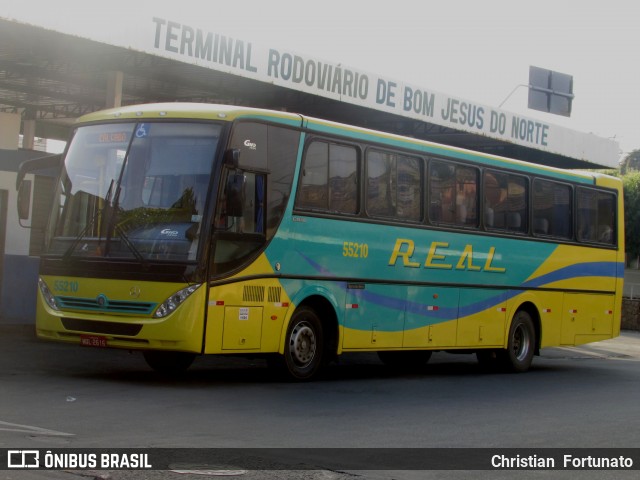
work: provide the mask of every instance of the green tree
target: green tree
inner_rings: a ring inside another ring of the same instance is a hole
[[[636,149],[629,153],[625,157],[620,164],[620,171],[623,176],[633,171],[640,171],[640,149]]]
[[[625,226],[625,236],[626,250],[629,260],[640,257],[640,169],[626,174],[622,178],[623,182],[624,194]],[[640,149],[635,151],[640,153]]]

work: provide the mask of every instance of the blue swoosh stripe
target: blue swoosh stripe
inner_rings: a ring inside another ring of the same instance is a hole
[[[620,273],[620,265],[624,270],[624,264],[615,262],[587,262],[568,266],[524,282],[520,287],[529,288],[535,288],[555,282],[572,278],[585,277],[593,276],[594,277],[614,277],[623,276]]]
[[[478,302],[466,305],[461,305],[457,307],[442,307],[437,310],[427,310],[425,304],[407,301],[403,299],[378,294],[363,290],[357,290],[353,292],[355,296],[369,303],[394,310],[404,310],[409,313],[435,320],[424,325],[432,324],[472,315],[495,306],[520,294],[520,289],[539,288],[550,283],[572,278],[585,277],[605,277],[616,278],[622,276],[624,272],[624,264],[619,262],[586,262],[581,264],[571,265],[527,281],[521,284],[519,289],[501,293]],[[304,254],[298,252],[312,267],[320,273],[327,274],[331,272]],[[507,286],[504,290],[511,290]],[[346,288],[345,283],[342,288]]]

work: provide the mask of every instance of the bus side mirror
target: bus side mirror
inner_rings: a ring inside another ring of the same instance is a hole
[[[225,191],[226,193],[226,215],[232,217],[243,217],[244,206],[245,188],[246,179],[245,175],[241,173],[242,174],[232,174],[228,177]]]
[[[53,171],[56,176],[59,175],[62,164],[62,154],[56,154],[23,161],[19,166],[16,178],[16,188],[18,192],[17,207],[19,220],[25,220],[29,218],[32,182],[25,180],[25,176],[29,173],[35,173],[41,171]]]
[[[237,169],[239,164],[240,153],[240,149],[229,149],[225,151],[224,158],[224,165],[231,169]]]
[[[17,206],[18,212],[18,216],[19,220],[28,220],[30,211],[31,189],[31,181],[23,179],[20,183],[18,189]]]

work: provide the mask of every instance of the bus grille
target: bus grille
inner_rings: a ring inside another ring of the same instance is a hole
[[[60,296],[56,298],[62,310],[85,310],[109,313],[140,314],[151,314],[157,304],[150,302],[136,302],[128,301],[110,300],[103,296],[95,298],[80,298],[74,297]]]
[[[245,286],[243,290],[243,302],[250,302],[261,303],[265,301],[265,286]],[[280,302],[282,287],[268,287],[267,293],[268,303],[276,303]]]
[[[268,292],[268,302],[273,303],[279,303],[281,298],[281,287],[269,287]]]
[[[243,292],[243,301],[248,302],[263,302],[265,294],[265,286],[245,286]]]
[[[142,325],[134,324],[123,324],[112,322],[105,322],[85,320],[69,318],[63,318],[62,322],[65,329],[69,330],[87,332],[99,334],[122,335],[133,336],[137,335],[142,329]]]

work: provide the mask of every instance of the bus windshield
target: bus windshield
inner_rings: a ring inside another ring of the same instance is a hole
[[[139,261],[195,261],[214,157],[221,131],[221,125],[204,123],[121,123],[84,126],[77,129],[70,144],[58,185],[47,235],[47,254],[69,257],[88,257],[133,258]]]

